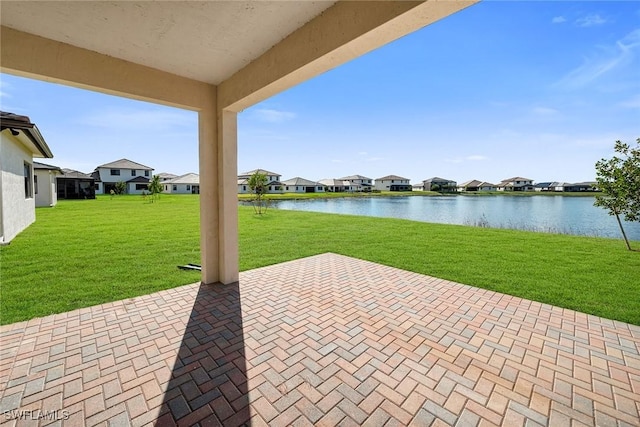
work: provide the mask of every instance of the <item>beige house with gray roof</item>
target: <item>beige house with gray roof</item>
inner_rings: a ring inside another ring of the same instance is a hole
[[[284,193],[306,193],[325,192],[325,186],[319,182],[311,181],[300,177],[296,177],[288,180],[282,181],[284,188]]]
[[[381,191],[412,191],[412,187],[410,183],[410,179],[402,177],[395,175],[389,175],[381,178],[378,178],[375,180],[374,189]]]

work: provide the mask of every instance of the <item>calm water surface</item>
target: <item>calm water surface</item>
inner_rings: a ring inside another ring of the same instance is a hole
[[[485,225],[489,227],[518,229],[532,231],[618,238],[622,238],[619,227],[614,217],[608,215],[604,209],[593,206],[594,198],[590,197],[541,196],[517,197],[492,196],[423,196],[328,199],[275,201],[272,206],[281,209],[408,219],[427,222],[467,225]],[[625,222],[624,227],[629,239],[640,241],[640,223],[631,223]]]

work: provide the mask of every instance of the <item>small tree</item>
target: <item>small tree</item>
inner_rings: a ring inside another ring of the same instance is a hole
[[[268,182],[267,175],[257,172],[256,172],[249,178],[248,185],[251,191],[255,196],[253,200],[252,200],[256,214],[260,215],[266,211],[268,206],[267,205],[268,200],[264,196],[267,191],[267,186]]]
[[[596,163],[596,167],[598,187],[602,191],[602,195],[597,195],[594,205],[607,209],[610,215],[615,216],[628,249],[632,250],[623,227],[620,217],[622,215],[626,221],[640,221],[640,137],[636,141],[639,147],[633,148],[628,144],[616,140],[615,147],[615,152],[620,154],[620,157],[614,156],[610,159],[602,159]]]
[[[122,181],[120,181],[115,184],[115,190],[117,194],[125,194],[126,190],[126,183]]]
[[[150,199],[152,203],[158,198],[160,194],[163,190],[163,188],[158,175],[153,175],[153,176],[148,186],[149,193],[151,197]]]

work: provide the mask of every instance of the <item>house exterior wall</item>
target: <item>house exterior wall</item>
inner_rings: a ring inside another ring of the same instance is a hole
[[[31,186],[33,190],[33,173],[32,154],[28,151],[7,132],[0,132],[0,172],[2,176],[0,180],[1,185],[2,201],[0,212],[2,228],[0,232],[0,242],[5,243],[9,242],[18,234],[35,221],[35,197],[25,197],[24,163],[31,165]]]
[[[56,172],[54,171],[42,169],[34,170],[34,174],[37,184],[34,183],[35,207],[43,207],[45,206],[50,207],[57,205],[57,199]]]
[[[411,187],[409,181],[410,180],[401,180],[396,179],[392,180],[376,180],[375,183],[374,188],[375,190],[386,191],[390,191],[392,185],[398,185],[407,186]]]
[[[163,192],[171,194],[195,194],[192,191],[193,187],[199,187],[199,184],[187,184],[181,183],[173,184],[164,182],[163,184]]]
[[[148,192],[148,188],[147,184],[143,183],[138,183],[132,182],[134,183],[127,183],[127,194],[142,194],[144,190],[144,192]],[[139,185],[144,186],[144,188],[137,189],[135,188]]]
[[[306,188],[307,187],[298,185],[299,186],[289,185],[284,185],[284,192],[289,193],[304,193],[306,192]]]
[[[96,190],[96,194],[105,194],[105,184],[114,184],[121,181],[125,182],[127,185],[127,194],[142,194],[142,190],[136,190],[136,183],[127,183],[131,179],[137,176],[142,176],[150,180],[152,177],[152,170],[146,169],[135,169],[136,175],[132,175],[132,169],[124,168],[97,168],[101,183],[101,185]],[[111,170],[119,170],[119,175],[111,175]]]

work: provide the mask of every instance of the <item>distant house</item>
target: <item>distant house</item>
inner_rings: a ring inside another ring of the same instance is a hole
[[[374,189],[381,191],[412,191],[412,187],[410,183],[410,179],[402,177],[395,175],[389,175],[384,177],[375,179]]]
[[[96,191],[100,194],[110,194],[110,191],[115,189],[117,183],[123,181],[126,185],[126,194],[142,194],[142,192],[148,190],[148,184],[152,175],[153,168],[137,163],[127,159],[121,159],[116,161],[104,164],[97,167],[93,175],[98,185]]]
[[[469,192],[490,191],[496,191],[496,186],[488,182],[481,181],[477,180],[471,180],[460,184],[456,187],[459,192]]]
[[[31,122],[29,117],[0,111],[0,244],[9,243],[12,239],[36,220],[35,212],[36,200],[33,158],[53,158],[52,153],[36,125]]]
[[[325,191],[330,192],[352,192],[361,191],[362,187],[361,185],[353,183],[349,181],[337,179],[322,179],[318,181],[318,182],[325,186]]]
[[[422,183],[418,183],[420,184],[413,184],[412,187],[412,191],[424,191],[424,188]]]
[[[64,168],[61,175],[57,177],[57,193],[59,199],[95,199],[96,185],[94,177],[90,175],[75,170]]]
[[[547,191],[560,192],[578,192],[593,191],[597,191],[597,182],[568,183],[566,182],[553,182],[549,183]],[[536,191],[538,191],[538,185],[535,186]]]
[[[355,191],[361,191],[370,192],[373,187],[372,179],[361,175],[352,175],[347,177],[338,178],[338,180],[343,181],[347,181],[357,186]]]
[[[238,175],[238,193],[241,194],[250,193],[251,191],[249,184],[248,184],[250,177],[256,173],[266,175],[267,179],[267,193],[283,193],[284,191],[283,184],[280,182],[281,176],[280,174],[262,169],[256,169]]]
[[[583,182],[570,184],[567,190],[567,186],[564,191],[581,192],[588,191],[590,192],[599,191],[598,187],[598,183],[594,181],[591,181],[587,182]]]
[[[171,194],[199,194],[200,190],[199,181],[199,175],[194,173],[188,173],[160,183],[163,187],[163,192]]]
[[[164,172],[163,173],[155,174],[158,176],[159,180],[161,183],[178,177],[178,175],[173,174]]]
[[[438,177],[433,177],[423,181],[423,190],[426,191],[449,192],[457,192],[457,182],[451,180],[445,179]]]
[[[553,191],[553,188],[552,188],[555,183],[553,182],[541,182],[534,185],[534,191],[539,192]]]
[[[534,189],[533,180],[528,178],[518,177],[513,177],[504,180],[497,184],[497,191],[533,191]]]
[[[564,182],[552,182],[550,186],[550,190],[556,192],[560,192],[569,191],[568,189],[571,185],[571,184]]]
[[[57,203],[57,184],[56,177],[62,174],[62,171],[59,167],[33,161],[34,175],[34,182],[35,204],[36,207],[54,207]]]
[[[325,190],[323,184],[298,177],[287,180],[281,182],[284,187],[284,192],[301,193],[307,193],[324,192]]]

